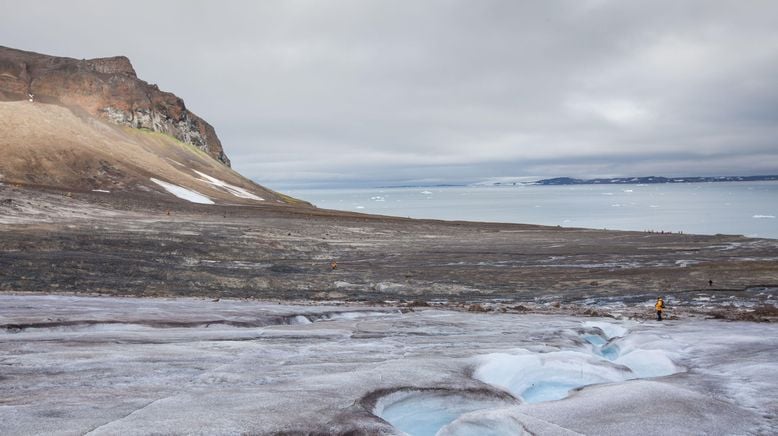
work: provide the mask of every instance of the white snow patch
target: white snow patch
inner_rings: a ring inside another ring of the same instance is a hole
[[[684,268],[690,265],[700,264],[700,261],[696,260],[690,260],[687,259],[683,260],[678,260],[674,263],[680,267]]]
[[[93,192],[110,193],[111,191],[100,189],[93,189],[92,192]]]
[[[202,177],[200,180],[211,185],[225,190],[236,197],[260,201],[264,201],[264,199],[250,192],[245,189],[225,182],[219,179],[215,178],[196,170],[193,170]]]
[[[207,204],[214,204],[214,202],[208,197],[198,192],[173,184],[159,180],[151,177],[150,180],[163,188],[170,193],[177,197],[194,203]]]

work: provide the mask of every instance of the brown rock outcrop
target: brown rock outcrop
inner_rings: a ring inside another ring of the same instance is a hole
[[[162,91],[155,85],[139,79],[128,58],[122,56],[84,60],[44,55],[0,46],[0,101],[30,100],[64,105],[73,108],[80,108],[93,115],[118,124],[165,133],[202,150],[218,161],[229,167],[230,163],[212,126],[187,109],[182,99],[171,93]]]

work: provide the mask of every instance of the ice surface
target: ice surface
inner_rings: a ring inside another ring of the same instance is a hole
[[[583,339],[592,344],[592,345],[599,346],[605,345],[607,341],[602,337],[598,335],[585,335],[584,334]]]
[[[201,176],[201,180],[213,186],[220,188],[237,197],[242,198],[260,201],[264,201],[264,199],[250,192],[243,188],[230,184],[201,172],[194,169],[194,171]]]
[[[173,184],[153,178],[149,179],[163,188],[168,192],[179,198],[195,203],[206,204],[215,204],[212,200],[206,196],[198,192]]]
[[[778,407],[778,324],[687,320],[637,322],[561,316],[465,313],[430,309],[404,313],[390,307],[289,305],[232,300],[171,299],[0,295],[0,434],[344,434],[389,434],[435,432],[441,435],[589,434],[614,435],[653,433],[661,416],[660,431],[665,434],[778,434],[775,416]]]
[[[444,427],[438,432],[438,436],[500,436],[509,435],[516,436],[533,435],[556,436],[569,436],[578,434],[549,422],[541,420],[519,412],[519,408],[512,407],[488,410],[481,410],[464,414],[451,423]]]
[[[397,392],[381,399],[377,405],[374,413],[400,430],[414,436],[434,436],[442,428],[464,414],[473,411],[503,407],[510,403],[493,399],[473,398],[465,395],[442,392]]]
[[[643,378],[658,377],[673,374],[681,370],[667,355],[666,353],[660,350],[636,350],[614,359],[614,363],[625,365],[631,369],[636,378]]]
[[[630,378],[631,374],[627,368],[620,367],[587,352],[567,351],[544,353],[535,353],[525,350],[518,350],[519,354],[496,353],[480,357],[481,363],[474,373],[474,377],[487,383],[502,387],[528,403],[556,400],[565,398],[571,389],[592,384],[620,381]]]
[[[740,409],[735,405],[708,395],[703,395],[683,387],[656,381],[636,380],[616,385],[599,385],[584,389],[563,401],[519,406],[519,411],[545,421],[554,423],[579,434],[604,435],[637,435],[658,433],[675,435],[734,434],[759,434],[759,429],[752,426],[757,420],[753,412]]]
[[[594,321],[587,321],[582,323],[583,328],[596,328],[601,330],[605,334],[607,339],[624,336],[628,332],[628,328],[624,326],[624,323],[618,324],[608,322]]]

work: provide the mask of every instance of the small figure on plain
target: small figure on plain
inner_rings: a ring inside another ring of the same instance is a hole
[[[665,307],[664,301],[662,296],[659,296],[655,305],[656,312],[658,321],[662,321],[662,314]]]
[[[714,281],[710,280],[707,282],[709,283],[709,287],[712,287],[713,283],[713,282]]]
[[[337,268],[337,263],[334,259],[332,262],[331,260],[330,267],[331,265],[331,270],[336,270]]]

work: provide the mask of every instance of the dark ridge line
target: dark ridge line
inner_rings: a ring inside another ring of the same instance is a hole
[[[561,177],[539,180],[528,184],[541,185],[580,185],[599,184],[603,185],[614,184],[657,184],[698,183],[721,182],[758,181],[773,181],[778,180],[778,175],[758,175],[754,176],[705,176],[683,177],[646,176],[634,177],[619,177],[607,178],[581,179],[566,177]]]

